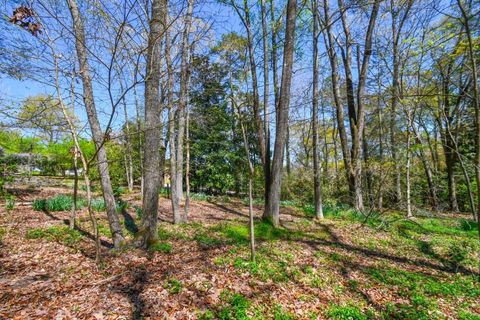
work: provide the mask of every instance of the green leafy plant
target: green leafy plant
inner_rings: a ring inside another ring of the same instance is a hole
[[[221,295],[221,299],[226,303],[219,312],[218,315],[218,319],[225,320],[241,320],[248,319],[247,311],[250,306],[251,302],[247,298],[242,295],[238,293],[232,293],[228,291],[224,291]]]
[[[46,199],[35,199],[32,204],[32,208],[36,211],[41,211],[46,210],[47,206],[47,202]]]
[[[157,242],[149,247],[149,251],[152,252],[158,252],[167,253],[171,253],[173,248],[171,244],[167,242]]]
[[[168,279],[165,284],[164,287],[170,294],[176,294],[180,293],[183,287],[182,283],[178,280],[173,278],[169,279]]]

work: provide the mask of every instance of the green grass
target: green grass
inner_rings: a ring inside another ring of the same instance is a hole
[[[81,233],[77,230],[73,230],[66,226],[52,226],[47,228],[37,228],[28,230],[25,237],[28,239],[44,239],[61,243],[67,246],[74,246],[80,243],[83,237]]]

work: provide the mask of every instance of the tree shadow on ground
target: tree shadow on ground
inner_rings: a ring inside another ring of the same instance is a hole
[[[132,216],[125,208],[122,208],[121,213],[124,219],[124,223],[126,230],[132,234],[136,234],[138,231],[139,230],[134,218]]]
[[[248,218],[249,217],[248,214],[246,214],[242,212],[228,207],[220,203],[212,201],[208,201],[208,203],[214,206],[214,208],[217,208],[223,211],[224,212],[233,214],[244,218]]]
[[[119,282],[113,284],[113,291],[118,292],[128,297],[133,308],[131,320],[137,320],[144,319],[144,313],[145,303],[141,295],[148,281],[149,273],[144,265],[139,265],[137,266],[132,266],[130,270],[130,280],[126,283],[117,283]]]

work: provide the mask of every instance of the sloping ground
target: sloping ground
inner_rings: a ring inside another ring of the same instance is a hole
[[[247,207],[240,201],[215,202],[193,201],[188,225],[172,226],[169,199],[161,198],[161,241],[154,251],[146,252],[130,248],[120,252],[109,249],[108,230],[104,215],[100,214],[100,230],[103,234],[103,262],[98,266],[94,260],[94,248],[86,212],[80,214],[80,231],[69,231],[65,224],[70,212],[33,211],[32,199],[47,198],[69,191],[61,188],[45,188],[39,191],[17,190],[18,205],[8,212],[2,207],[0,213],[0,319],[249,319],[372,319],[480,319],[480,285],[474,277],[475,254],[479,249],[478,240],[468,221],[446,216],[439,218],[418,218],[412,221],[399,220],[388,224],[361,225],[351,212],[331,212],[323,222],[316,222],[296,208],[282,208],[283,228],[276,229],[257,221],[257,263],[249,262]],[[122,196],[130,206],[121,213],[127,236],[131,238],[138,222],[138,194]]]

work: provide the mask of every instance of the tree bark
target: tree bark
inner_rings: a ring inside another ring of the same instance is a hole
[[[265,186],[267,186],[267,183],[270,179],[271,153],[270,148],[270,121],[269,96],[270,92],[269,87],[269,56],[268,33],[267,23],[266,6],[266,0],[261,0],[262,29],[263,58],[263,83],[264,89],[263,98],[264,120],[265,149],[265,179],[266,181]],[[268,188],[265,188],[265,198],[269,197],[268,196]]]
[[[162,136],[161,127],[160,128],[162,108],[159,99],[160,72],[161,68],[160,59],[160,44],[164,29],[163,21],[165,6],[165,2],[161,0],[153,0],[151,6],[151,18],[149,22],[150,30],[148,36],[148,43],[146,61],[145,102],[145,118],[144,169],[145,174],[144,181],[144,190],[142,206],[143,212],[141,229],[139,233],[142,242],[141,245],[147,248],[156,243],[158,239],[158,213],[160,182],[160,148]]]
[[[180,86],[179,99],[177,114],[178,118],[178,129],[176,145],[176,185],[177,197],[180,202],[183,198],[183,186],[184,146],[187,101],[188,99],[187,94],[188,90],[188,71],[190,59],[189,50],[189,39],[194,0],[188,0],[188,5],[185,19],[185,23],[181,48]],[[178,224],[185,221],[185,217],[178,211],[176,215],[174,214],[174,223]]]
[[[312,110],[313,152],[314,178],[314,194],[315,212],[316,218],[321,219],[324,217],[322,203],[321,170],[319,155],[319,140],[318,117],[318,101],[319,97],[318,86],[318,42],[319,32],[317,15],[318,13],[318,5],[317,0],[312,0],[312,9],[313,31],[313,77]]]
[[[272,222],[274,226],[279,226],[279,216],[280,192],[282,177],[283,158],[284,154],[286,139],[286,133],[288,124],[290,96],[295,38],[295,29],[297,5],[297,0],[288,0],[287,5],[285,38],[281,86],[278,104],[277,125],[275,137],[274,152],[272,164],[270,188],[269,193],[269,200],[266,207],[265,214]]]
[[[87,55],[85,32],[84,25],[78,7],[76,0],[67,0],[68,5],[73,21],[73,29],[75,37],[75,44],[83,86],[83,98],[86,111],[96,149],[97,160],[104,200],[105,201],[110,230],[112,234],[113,243],[115,248],[121,247],[124,243],[124,237],[120,222],[116,212],[116,205],[110,178],[107,154],[104,146],[105,138],[100,125],[98,118],[94,100],[92,83]]]

